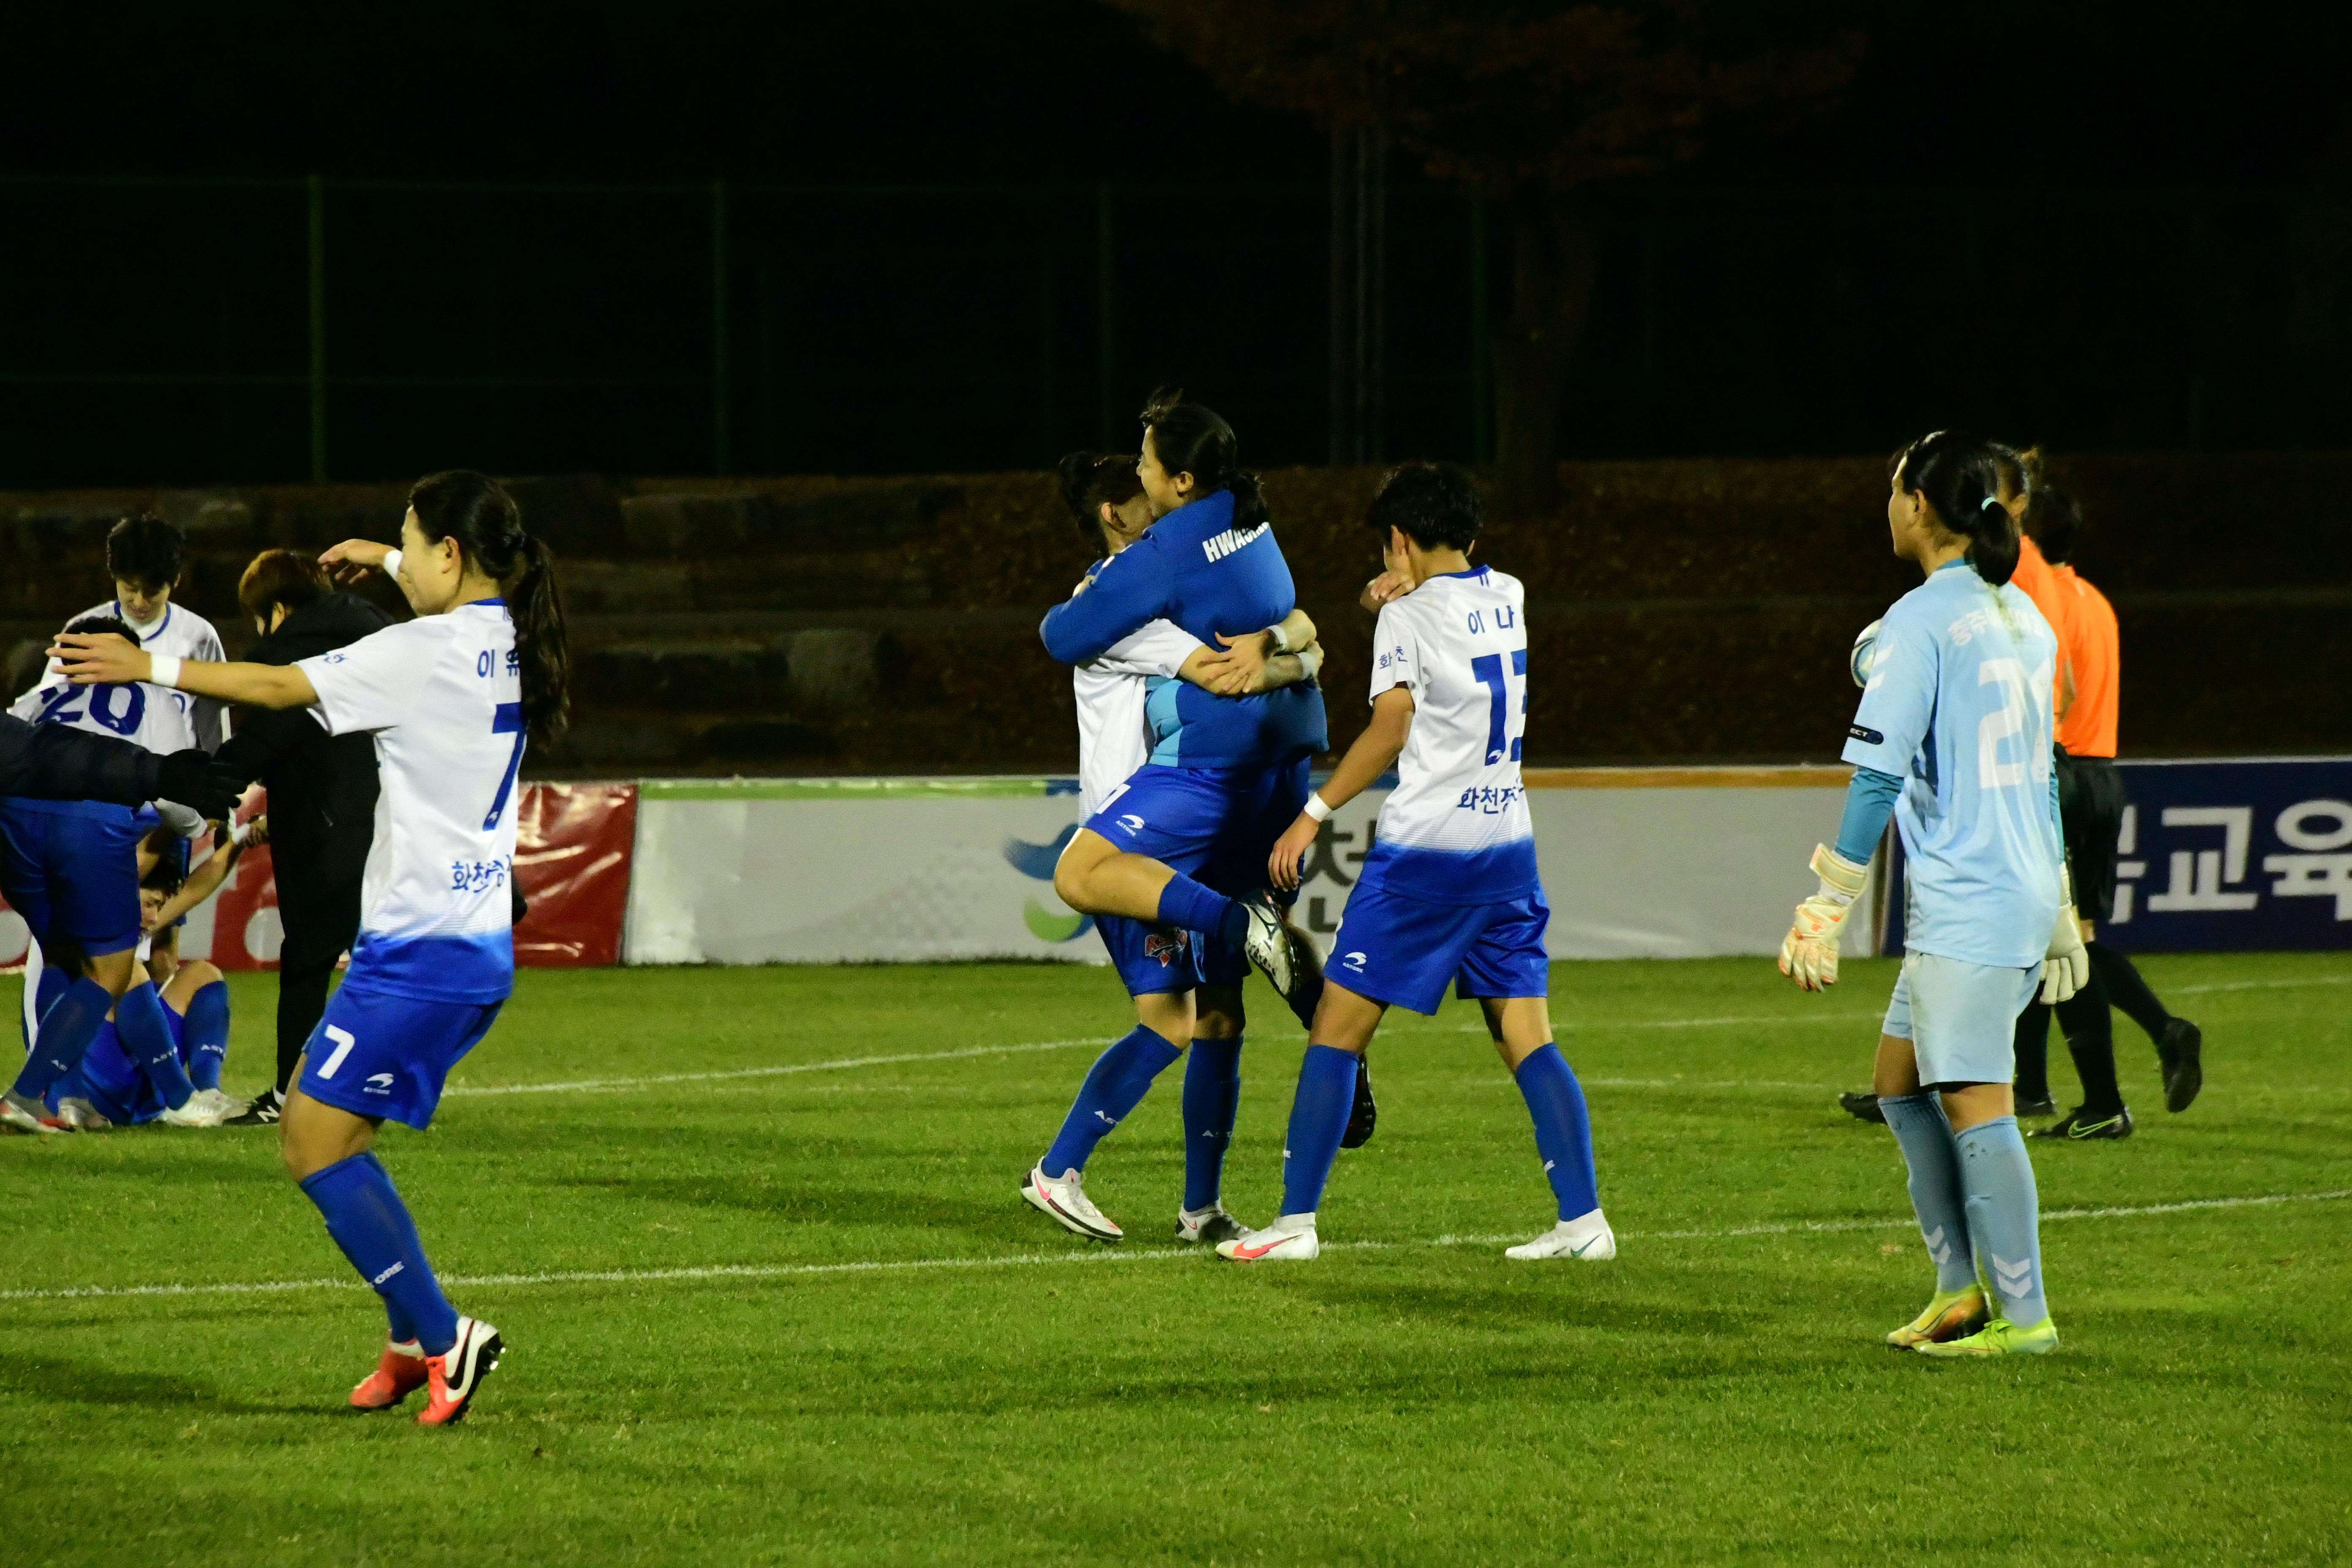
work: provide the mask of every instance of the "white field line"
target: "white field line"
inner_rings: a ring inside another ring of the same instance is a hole
[[[805,1063],[779,1064],[748,1068],[537,1083],[453,1087],[444,1090],[444,1098],[567,1092],[615,1091],[676,1084],[709,1082],[844,1070],[874,1066],[961,1059],[1104,1046],[1105,1039],[1089,1038],[969,1047],[945,1051],[881,1055]]]
[[[442,1283],[454,1288],[473,1288],[749,1280],[954,1270],[1151,1262],[1201,1257],[1197,1249],[1163,1247],[1149,1248],[1107,1248],[986,1257],[856,1261],[841,1263],[716,1265],[662,1268],[557,1271],[446,1277]],[[349,1279],[42,1288],[0,1290],[0,1301],[282,1294],[308,1290],[359,1291],[368,1289],[362,1282]],[[2127,1218],[2199,1211],[2352,1199],[2352,1188],[2326,1191],[2188,1200],[2162,1204],[2052,1210],[2040,1215],[2045,1221]],[[1914,1227],[1913,1218],[1889,1217],[1871,1219],[1776,1222],[1725,1228],[1619,1233],[1621,1238],[1658,1241],[1735,1239],[1760,1236],[1830,1233]],[[1349,1241],[1325,1244],[1325,1251],[1366,1251],[1496,1245],[1526,1239],[1518,1236],[1446,1236],[1418,1241]]]
[[[2175,994],[2195,994],[2254,990],[2352,984],[2352,974],[2285,978],[2267,980],[2191,984],[2167,988]]]

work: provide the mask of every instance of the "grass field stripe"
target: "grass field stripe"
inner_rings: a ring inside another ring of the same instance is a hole
[[[2342,975],[2296,977],[2253,981],[2191,984],[2167,988],[2176,994],[2201,994],[2229,992],[2352,984],[2352,974]]]
[[[757,1068],[647,1076],[517,1084],[452,1087],[444,1090],[444,1097],[503,1095],[614,1090],[667,1085],[765,1078],[814,1072],[845,1070],[873,1066],[973,1058],[992,1056],[1051,1051],[1106,1044],[1101,1038],[1087,1038],[970,1047],[937,1052],[882,1055],[806,1063],[777,1064]]]
[[[1111,1248],[967,1258],[866,1260],[841,1263],[710,1265],[665,1268],[587,1270],[443,1277],[443,1284],[457,1288],[762,1279],[941,1270],[1067,1266],[1163,1260],[1202,1256],[1202,1248],[1164,1247]],[[312,1289],[362,1291],[368,1288],[355,1278],[297,1280],[37,1288],[0,1290],[0,1301],[277,1294]],[[2352,1188],[2327,1191],[2186,1200],[2150,1205],[2088,1207],[2044,1211],[2042,1220],[2107,1219],[2352,1199]],[[1650,1240],[1728,1240],[1758,1236],[1837,1233],[1915,1226],[1914,1218],[1891,1216],[1870,1219],[1782,1222],[1724,1228],[1618,1233],[1622,1238]],[[1526,1240],[1524,1234],[1503,1236],[1444,1236],[1422,1241],[1362,1240],[1324,1244],[1324,1251],[1365,1251],[1496,1245]]]

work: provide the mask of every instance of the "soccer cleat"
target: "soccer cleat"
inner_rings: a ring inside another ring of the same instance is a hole
[[[165,1110],[156,1119],[168,1125],[194,1128],[217,1128],[226,1124],[227,1118],[241,1109],[239,1103],[217,1089],[196,1089],[180,1107]]]
[[[1927,1343],[1953,1340],[1972,1333],[1986,1324],[1988,1318],[1987,1298],[1982,1289],[1974,1284],[1958,1290],[1937,1293],[1921,1313],[1909,1323],[1886,1333],[1885,1343],[1895,1348],[1913,1349]]]
[[[1511,1260],[1538,1260],[1557,1258],[1593,1261],[1612,1260],[1616,1257],[1616,1238],[1599,1209],[1575,1219],[1559,1221],[1551,1230],[1527,1243],[1507,1248],[1503,1256]]]
[[[1293,936],[1269,896],[1261,891],[1239,901],[1249,921],[1243,941],[1244,951],[1251,963],[1259,969],[1295,1014],[1300,1010],[1302,993],[1316,984],[1307,966],[1298,963]]]
[[[1227,1240],[1249,1237],[1253,1233],[1224,1210],[1220,1202],[1200,1211],[1180,1210],[1175,1227],[1174,1240],[1181,1244],[1205,1244],[1213,1246]]]
[[[1071,1169],[1059,1177],[1047,1177],[1040,1165],[1033,1168],[1022,1184],[1021,1194],[1030,1204],[1077,1235],[1104,1242],[1116,1242],[1123,1239],[1123,1230],[1097,1209],[1083,1192],[1083,1172]]]
[[[273,1089],[266,1089],[257,1095],[236,1114],[227,1119],[224,1125],[238,1127],[276,1125],[281,1121],[283,1103]]]
[[[352,1407],[364,1411],[388,1410],[403,1402],[413,1392],[429,1382],[427,1361],[420,1346],[414,1341],[387,1344],[375,1369],[352,1388],[348,1400]]]
[[[46,1135],[50,1130],[49,1123],[52,1120],[38,1101],[9,1090],[0,1096],[0,1125],[37,1135]]]
[[[1838,1099],[1841,1108],[1855,1119],[1882,1125],[1885,1124],[1885,1113],[1878,1104],[1878,1098],[1874,1091],[1845,1091],[1839,1094]]]
[[[2201,1030],[2194,1023],[2177,1017],[2168,1020],[2158,1046],[2165,1090],[2165,1104],[2168,1112],[2178,1113],[2188,1109],[2201,1090]]]
[[[1319,1254],[1314,1213],[1281,1216],[1270,1226],[1217,1244],[1220,1257],[1237,1262],[1311,1260]]]
[[[2046,1316],[2037,1324],[2022,1329],[2003,1319],[1996,1317],[1972,1334],[1942,1342],[1924,1341],[1912,1347],[1919,1353],[1940,1358],[1956,1358],[2013,1354],[2044,1354],[2056,1348],[2059,1340],[2053,1318]]]
[[[2017,1098],[2013,1104],[2013,1114],[2019,1117],[2032,1118],[2048,1117],[2055,1114],[2056,1110],[2054,1101],[2046,1094],[2037,1099]]]
[[[2095,1119],[2086,1119],[2082,1108],[2078,1107],[2059,1121],[2032,1132],[2031,1136],[2039,1139],[2063,1139],[2070,1141],[2119,1140],[2130,1137],[2135,1130],[2128,1110],[2120,1110],[2112,1116]]]
[[[505,1348],[495,1327],[466,1316],[458,1317],[456,1341],[446,1354],[425,1357],[428,1400],[415,1419],[419,1425],[450,1426],[462,1420],[482,1383],[498,1365]]]
[[[1369,1061],[1360,1056],[1357,1074],[1354,1102],[1339,1143],[1342,1149],[1358,1149],[1370,1141],[1376,1128],[1378,1110],[1369,1079]]]
[[[109,1131],[113,1124],[86,1099],[79,1097],[65,1097],[59,1100],[56,1120],[68,1131],[92,1132]]]

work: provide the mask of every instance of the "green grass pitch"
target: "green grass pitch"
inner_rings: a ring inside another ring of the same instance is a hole
[[[2149,979],[2208,1032],[2209,1088],[2189,1114],[2166,1116],[2146,1039],[2117,1017],[2134,1141],[2035,1150],[2060,1353],[2045,1360],[1938,1365],[1878,1343],[1930,1289],[1892,1139],[1838,1112],[1831,1091],[1862,1083],[1892,967],[1855,963],[1827,998],[1800,995],[1763,961],[1559,964],[1552,983],[1562,1046],[1587,1083],[1617,1263],[1512,1265],[1499,1247],[1550,1222],[1524,1109],[1466,1007],[1394,1023],[1372,1048],[1383,1118],[1370,1147],[1340,1157],[1314,1265],[1238,1268],[1167,1244],[1181,1171],[1176,1073],[1095,1156],[1089,1189],[1132,1238],[1108,1249],[1055,1229],[1015,1194],[1097,1045],[1129,1026],[1108,972],[1042,965],[531,973],[425,1135],[388,1127],[380,1147],[459,1307],[499,1324],[511,1348],[466,1426],[446,1433],[341,1407],[380,1345],[383,1321],[256,1131],[0,1139],[0,1438],[3,1563],[1379,1563],[1607,1561],[2342,1561],[2352,1550],[2352,959],[2285,955],[2152,959]],[[1301,1034],[1285,1019],[1253,1042],[1226,1198],[1245,1221],[1270,1218]],[[274,982],[239,978],[231,1089],[261,1081]]]

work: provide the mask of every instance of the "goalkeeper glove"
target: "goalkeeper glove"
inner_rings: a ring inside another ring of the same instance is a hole
[[[2062,869],[2062,900],[2042,968],[2041,1002],[2053,1005],[2069,1000],[2089,982],[2090,964],[2074,905],[2070,875]]]
[[[1828,846],[1817,846],[1810,868],[1821,877],[1819,891],[1797,905],[1792,927],[1781,946],[1779,962],[1780,972],[1791,977],[1804,990],[1820,990],[1837,982],[1839,948],[1843,925],[1866,883],[1866,867],[1846,860]]]

